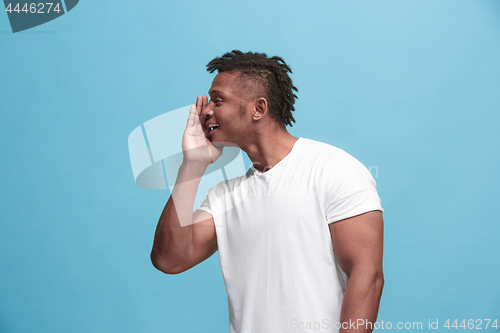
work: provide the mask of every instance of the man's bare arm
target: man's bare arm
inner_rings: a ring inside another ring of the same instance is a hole
[[[175,274],[185,271],[211,256],[217,249],[215,228],[212,216],[206,212],[199,212],[193,213],[193,205],[201,178],[209,164],[219,158],[222,154],[222,148],[214,147],[208,138],[206,130],[201,123],[202,108],[207,107],[208,101],[206,96],[198,96],[196,106],[192,106],[182,140],[183,162],[179,170],[175,185],[160,217],[155,233],[153,247],[151,253],[151,260],[155,268],[169,274]]]
[[[370,324],[366,325],[366,321],[374,324],[377,318],[379,304],[384,283],[382,263],[383,249],[383,222],[382,211],[372,211],[329,224],[332,241],[336,257],[342,269],[349,278],[346,288],[341,309],[340,323],[344,325],[339,331],[343,333],[351,332],[362,333],[372,332]],[[348,323],[358,323],[358,319],[363,320],[365,324],[358,326],[356,330]]]
[[[192,212],[194,202],[201,177],[207,167],[183,164],[179,170],[176,184],[159,220],[155,234],[151,257],[154,267],[167,274],[178,274],[191,268],[213,255],[217,249],[216,234],[213,219],[209,213],[202,211]]]

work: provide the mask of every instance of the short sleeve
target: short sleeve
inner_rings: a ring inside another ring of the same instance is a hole
[[[213,215],[212,212],[210,205],[210,201],[209,197],[210,195],[210,191],[209,193],[201,204],[199,208],[196,209],[196,211],[200,210],[205,211],[212,215]]]
[[[371,211],[376,210],[383,212],[381,205],[381,200],[378,195],[376,188],[376,183],[368,169],[363,164],[347,153],[343,151],[339,158],[331,159],[325,169],[324,178],[325,190],[325,219],[328,224]]]

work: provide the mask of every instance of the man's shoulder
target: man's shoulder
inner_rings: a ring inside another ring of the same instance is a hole
[[[344,150],[330,144],[309,139],[303,141],[309,145],[304,145],[306,152],[308,149],[316,154],[322,152],[316,159],[312,158],[307,161],[310,165],[315,165],[316,170],[319,171],[317,179],[322,186],[325,186],[326,193],[331,200],[338,201],[366,189],[371,189],[376,191],[376,183],[368,169],[356,158]]]
[[[332,162],[341,162],[345,161],[347,162],[357,160],[350,154],[343,149],[328,143],[315,140],[307,138],[302,138],[304,143],[303,148],[304,146],[303,152],[312,156],[313,155],[319,156]]]
[[[236,188],[237,188],[246,180],[247,176],[247,174],[243,174],[245,175],[235,177],[225,180],[223,180],[216,184],[209,192],[212,192],[218,196],[227,193],[228,191],[232,191]]]

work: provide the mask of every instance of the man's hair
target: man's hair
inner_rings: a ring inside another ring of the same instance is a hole
[[[292,73],[291,69],[281,57],[275,56],[268,58],[265,53],[254,53],[250,52],[244,53],[238,50],[234,50],[216,58],[207,64],[207,70],[211,73],[217,70],[218,73],[236,70],[239,74],[236,80],[243,84],[246,89],[244,89],[248,99],[264,97],[268,100],[270,116],[282,126],[288,125],[292,126],[292,122],[296,122],[291,112],[295,110],[294,107],[295,99],[299,98],[292,91],[298,92],[297,88],[293,85],[288,73]]]

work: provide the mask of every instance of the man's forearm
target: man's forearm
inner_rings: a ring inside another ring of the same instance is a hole
[[[161,215],[156,229],[151,257],[154,266],[162,271],[166,271],[179,265],[185,260],[190,250],[192,243],[193,211],[193,207],[201,178],[208,165],[196,164],[187,164],[183,163],[179,169],[178,175],[171,195]]]
[[[341,311],[340,322],[341,324],[340,333],[349,333],[353,332],[360,333],[367,333],[372,332],[377,317],[384,281],[382,272],[371,272],[359,271],[357,272],[353,270],[350,275],[344,296]]]

